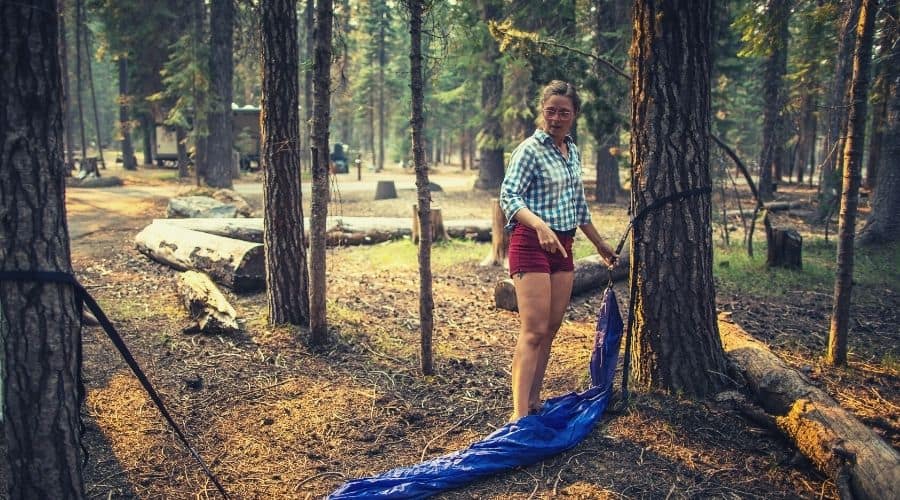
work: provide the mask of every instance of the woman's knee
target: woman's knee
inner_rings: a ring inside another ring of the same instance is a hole
[[[531,348],[538,348],[542,346],[552,339],[552,333],[545,327],[543,328],[523,328],[519,335],[518,343]]]

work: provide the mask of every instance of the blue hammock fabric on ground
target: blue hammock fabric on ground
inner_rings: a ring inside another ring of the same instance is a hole
[[[607,287],[598,316],[595,338],[589,369],[593,387],[581,393],[572,392],[546,401],[538,414],[526,416],[513,423],[506,424],[482,440],[465,449],[410,466],[397,468],[374,477],[350,480],[327,497],[331,500],[358,499],[408,499],[425,498],[443,491],[460,487],[484,477],[543,460],[575,446],[590,433],[609,402],[623,328],[623,323],[613,289]]]

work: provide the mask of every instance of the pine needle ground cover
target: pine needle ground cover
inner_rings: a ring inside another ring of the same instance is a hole
[[[165,211],[165,200],[148,199],[141,214],[123,211],[116,228],[99,229],[72,242],[76,275],[107,310],[133,352],[199,450],[234,498],[321,498],[348,478],[369,475],[465,447],[502,425],[510,413],[509,366],[517,331],[516,314],[494,308],[491,293],[503,271],[477,267],[489,245],[458,241],[433,247],[436,376],[418,375],[418,275],[413,244],[406,240],[365,247],[331,249],[328,253],[328,315],[333,343],[325,350],[309,351],[295,329],[267,327],[264,294],[227,295],[242,319],[244,334],[232,337],[183,335],[187,320],[174,291],[174,271],[141,256],[133,247],[133,234]],[[726,407],[662,394],[635,394],[629,405],[606,415],[593,433],[575,449],[547,461],[446,494],[439,498],[837,498],[835,486],[810,467],[783,439]],[[823,229],[798,218],[804,237],[804,271],[765,270],[762,243],[757,243],[757,258],[747,259],[741,246],[716,248],[718,307],[794,367],[803,371],[896,447],[898,443],[898,352],[898,283],[897,248],[859,255],[850,340],[850,367],[830,372],[820,364],[831,306],[832,243],[819,242]],[[176,440],[99,328],[84,330],[85,438],[89,451],[85,476],[91,498],[215,498],[214,489]],[[544,394],[553,395],[588,387],[587,367],[600,291],[574,299],[555,344]],[[400,199],[374,203],[368,194],[343,193],[328,210],[346,215],[408,216],[415,192],[400,191]],[[466,191],[442,193],[440,201],[445,218],[488,217],[490,194]],[[616,242],[627,219],[625,204],[594,206],[594,216],[604,236]],[[576,258],[590,253],[582,241],[576,248]],[[620,299],[629,297],[624,284],[616,284]]]

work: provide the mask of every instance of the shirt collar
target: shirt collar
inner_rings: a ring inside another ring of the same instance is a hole
[[[552,137],[545,131],[543,129],[537,128],[532,136],[540,142],[540,143],[545,144],[549,141],[553,142],[552,141]],[[571,135],[566,135],[565,139],[564,139],[567,144],[574,144],[574,140],[572,139]]]

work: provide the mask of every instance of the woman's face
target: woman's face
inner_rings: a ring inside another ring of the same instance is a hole
[[[569,97],[557,95],[553,95],[543,102],[541,111],[544,121],[545,131],[550,135],[558,139],[564,138],[570,131],[575,120],[576,116],[573,100]]]

